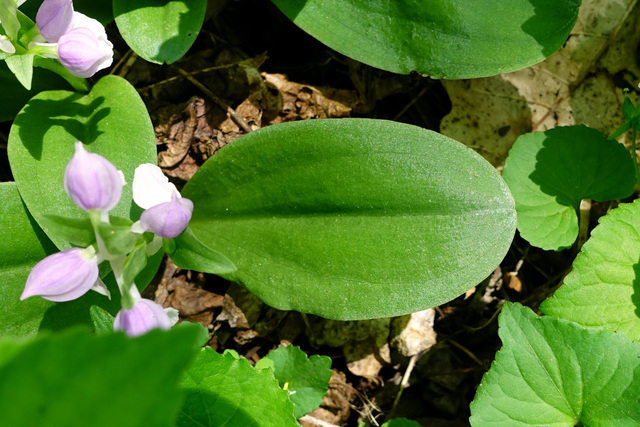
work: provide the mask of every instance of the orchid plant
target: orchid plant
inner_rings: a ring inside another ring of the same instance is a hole
[[[179,313],[140,296],[166,253],[178,267],[217,275],[242,285],[270,306],[341,320],[361,320],[404,315],[442,304],[464,293],[492,273],[508,251],[516,229],[534,245],[557,250],[573,245],[578,233],[577,207],[583,197],[604,200],[631,195],[638,167],[614,140],[582,125],[525,135],[514,145],[502,177],[485,159],[460,143],[434,132],[399,123],[366,119],[318,120],[279,124],[248,133],[208,159],[180,193],[156,165],[156,144],[151,120],[136,89],[122,77],[104,76],[92,84],[87,79],[113,65],[113,47],[101,22],[76,11],[72,0],[43,0],[33,20],[18,10],[25,0],[0,0],[0,57],[11,72],[10,79],[31,90],[35,66],[58,73],[72,86],[71,90],[35,90],[0,112],[13,121],[6,148],[15,183],[0,183],[0,269],[3,273],[0,354],[0,425],[172,425],[291,426],[320,404],[329,384],[330,360],[289,347],[272,352],[254,367],[231,351],[221,355],[205,347],[210,332],[198,325],[178,324]],[[542,318],[522,306],[506,304],[500,317],[500,334],[506,344],[484,380],[472,407],[472,425],[538,424],[639,425],[638,305],[632,294],[640,243],[629,235],[613,250],[621,229],[640,230],[637,202],[608,215],[586,246],[564,288],[542,305]],[[372,66],[399,73],[416,72],[441,78],[473,78],[516,70],[543,60],[564,43],[577,17],[580,0],[504,0],[497,9],[493,0],[424,2],[362,2],[358,0],[272,0],[297,25],[336,50]],[[159,64],[175,62],[187,52],[204,21],[208,1],[112,0],[108,12],[123,39],[142,59]],[[575,164],[587,144],[601,168],[575,166],[555,181],[538,169],[568,153],[567,140],[575,151],[560,164]],[[638,109],[625,102],[625,124],[620,132],[631,129],[636,137]],[[345,18],[355,31],[344,33]],[[562,224],[549,234],[547,224]],[[387,425],[411,425],[391,420]]]

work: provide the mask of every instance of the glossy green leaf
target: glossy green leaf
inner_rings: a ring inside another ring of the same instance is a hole
[[[127,338],[123,333],[94,336],[85,330],[71,330],[59,335],[43,336],[26,342],[0,341],[0,378],[0,425],[7,426],[77,427],[84,426],[100,427],[125,426],[171,426],[180,407],[180,392],[178,386],[180,376],[195,354],[198,331],[194,328],[183,328],[169,331],[154,331],[135,339]]]
[[[207,0],[182,1],[178,0],[113,0],[113,9],[116,23],[122,36],[135,53],[148,61],[160,64],[164,63],[172,63],[181,58],[188,50],[195,40],[202,26],[206,10]]]
[[[40,298],[30,298],[20,303],[19,299],[30,271],[41,259],[50,254],[57,251],[53,244],[28,213],[21,199],[16,186],[13,182],[0,183],[0,254],[0,274],[2,278],[0,282],[0,336],[5,337],[9,336],[16,337],[32,334],[37,330],[42,319],[42,315],[53,303]]]
[[[418,311],[449,301],[477,284],[493,271],[507,251],[515,230],[515,213],[513,200],[506,185],[491,165],[474,152],[461,144],[434,132],[394,122],[358,119],[304,121],[277,125],[248,134],[222,150],[205,163],[184,188],[183,195],[193,200],[195,206],[190,226],[196,237],[209,247],[226,255],[237,267],[237,271],[223,276],[243,284],[266,303],[280,309],[292,309],[338,319],[357,319],[387,317]]]
[[[74,154],[74,142],[82,141],[89,152],[97,153],[105,157],[124,173],[127,184],[123,189],[121,201],[110,214],[136,220],[142,211],[132,201],[131,185],[135,168],[142,163],[156,163],[155,135],[146,108],[133,86],[124,79],[114,76],[106,76],[100,80],[87,96],[67,91],[54,91],[42,92],[31,99],[15,119],[9,135],[8,152],[13,174],[23,199],[29,210],[37,217],[47,214],[75,218],[86,218],[86,214],[73,203],[63,189],[63,178],[65,167]],[[61,250],[68,247],[68,242],[45,224],[40,225]]]
[[[198,355],[195,361],[187,371],[182,386],[186,396],[185,402],[178,416],[177,427],[190,427],[196,425],[205,427],[224,426],[294,427],[298,425],[293,415],[293,406],[288,398],[288,393],[280,388],[271,371],[266,369],[260,370],[253,368],[246,359],[237,359],[230,354],[219,355],[209,347],[205,347]]]
[[[172,260],[183,269],[194,270],[214,274],[228,274],[236,270],[236,266],[227,258],[219,252],[213,250],[204,244],[193,234],[192,230],[188,227],[181,235],[174,239],[164,239],[164,246],[167,253]]]
[[[272,361],[274,375],[281,387],[289,392],[289,397],[294,406],[294,418],[299,418],[318,408],[327,392],[331,375],[331,360],[328,356],[313,355],[309,358],[299,347],[293,346],[279,348],[269,353],[263,360],[267,359]]]
[[[623,198],[632,194],[635,183],[634,163],[623,145],[586,126],[557,127],[544,132],[536,132],[520,136],[511,149],[503,170],[503,176],[512,191],[518,215],[518,229],[523,237],[533,245],[548,250],[558,250],[570,247],[578,236],[578,219],[577,212],[581,199],[591,199],[602,201]]]
[[[566,276],[564,283],[551,298],[543,302],[540,308],[546,314],[573,321],[587,327],[605,328],[612,331],[621,331],[633,340],[640,341],[640,200],[630,204],[622,204],[602,218],[574,262],[572,271]]]
[[[473,78],[499,74],[520,69],[541,61],[557,50],[566,40],[577,18],[581,0],[437,0],[416,2],[408,0],[346,0],[273,0],[283,13],[302,29],[330,47],[354,59],[384,70],[405,74],[415,71],[437,78]]]
[[[471,426],[542,426],[572,427],[578,425],[593,427],[634,427],[640,425],[640,406],[637,401],[640,394],[640,344],[628,340],[624,335],[604,330],[585,329],[574,323],[548,316],[538,317],[529,309],[516,304],[506,303],[499,318],[499,333],[503,345],[489,371],[484,377],[471,406]]]

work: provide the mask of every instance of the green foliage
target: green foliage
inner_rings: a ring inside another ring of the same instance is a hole
[[[116,23],[122,36],[130,47],[141,57],[148,61],[160,64],[164,62],[170,64],[182,57],[188,50],[195,40],[202,26],[206,10],[207,0],[178,1],[144,0],[113,0],[113,9]]]
[[[237,271],[223,276],[241,283],[266,303],[280,309],[292,309],[338,319],[357,319],[387,317],[413,312],[449,301],[485,278],[502,259],[512,240],[516,220],[513,200],[506,185],[490,164],[465,146],[441,135],[412,126],[384,121],[353,119],[303,121],[272,126],[244,136],[209,159],[184,188],[183,195],[194,201],[195,206],[190,227],[201,242],[229,258],[237,267]]]
[[[258,362],[266,360],[271,361],[274,375],[281,387],[289,392],[289,397],[294,406],[294,418],[299,418],[309,413],[319,407],[323,398],[327,392],[331,375],[331,359],[326,356],[315,355],[308,357],[299,347],[293,346],[279,348],[271,352]]]
[[[518,229],[523,237],[533,245],[546,249],[559,250],[572,246],[578,234],[578,221],[577,212],[581,199],[586,198],[601,201],[623,198],[632,194],[635,182],[635,175],[633,162],[623,145],[608,139],[598,131],[583,126],[557,127],[544,132],[536,132],[520,136],[510,151],[502,175],[512,191],[518,214]]]
[[[164,239],[164,246],[167,253],[176,264],[181,266],[181,268],[222,275],[231,273],[236,270],[236,266],[227,258],[219,252],[215,251],[203,243],[193,234],[192,230],[188,227],[181,235],[174,239]]]
[[[15,427],[26,426],[61,427],[88,426],[171,426],[180,405],[179,378],[194,355],[198,330],[194,328],[182,328],[170,331],[154,331],[135,339],[130,339],[121,334],[93,336],[84,330],[70,330],[58,335],[44,335],[28,341],[0,341],[0,417],[0,424]]]
[[[382,427],[419,427],[421,426],[418,422],[404,418],[394,418],[383,424]]]
[[[92,305],[89,310],[90,310],[90,314],[91,320],[93,324],[96,335],[101,335],[113,332],[113,327],[114,317],[110,313],[98,306]]]
[[[566,40],[577,18],[580,0],[505,0],[498,2],[491,0],[436,0],[427,2],[372,0],[273,0],[283,13],[305,31],[330,47],[354,59],[384,70],[405,74],[414,71],[437,78],[452,79],[482,77],[517,70],[542,61],[558,49]]]
[[[613,331],[621,331],[634,341],[640,341],[640,200],[633,203],[621,205],[602,218],[599,226],[594,229],[591,236],[576,259],[572,270],[565,279],[563,286],[554,293],[553,297],[542,303],[541,308],[543,313],[576,322],[582,326],[604,328]]]
[[[78,208],[67,195],[63,187],[63,176],[65,167],[74,154],[74,142],[82,141],[90,152],[97,153],[107,158],[124,173],[127,184],[124,188],[121,203],[110,213],[114,215],[136,220],[142,211],[131,202],[131,185],[134,169],[141,163],[156,163],[155,135],[146,109],[134,87],[124,79],[114,76],[108,76],[101,79],[86,96],[77,93],[64,91],[52,91],[42,92],[31,99],[15,119],[9,135],[8,152],[14,176],[22,197],[30,212],[39,220],[42,215],[55,215],[73,218],[86,218],[85,213]],[[69,248],[69,243],[57,233],[57,229],[42,223],[42,228],[60,249]]]
[[[189,427],[196,425],[209,427],[218,426],[228,426],[293,427],[297,426],[293,413],[294,408],[288,397],[288,393],[280,388],[270,369],[254,369],[246,359],[238,359],[229,354],[220,355],[207,346],[198,355],[195,361],[188,370],[182,383],[186,396],[185,402],[178,416],[177,426]]]
[[[636,426],[640,424],[640,407],[637,400],[640,393],[640,344],[631,341],[621,334],[603,330],[586,329],[574,323],[548,316],[538,317],[529,309],[516,304],[506,303],[499,318],[499,334],[503,342],[503,347],[498,353],[490,370],[484,377],[471,407],[472,415],[470,421],[473,426],[521,426],[548,425],[572,427],[578,424],[592,427],[619,426]]]

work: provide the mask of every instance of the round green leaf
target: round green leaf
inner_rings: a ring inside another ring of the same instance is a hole
[[[206,10],[207,0],[172,1],[160,0],[113,0],[113,9],[116,23],[122,36],[130,47],[141,57],[148,61],[160,64],[164,62],[173,63],[186,53],[195,40],[202,26]]]
[[[32,98],[16,117],[9,135],[8,152],[13,174],[23,199],[29,210],[39,221],[43,214],[86,219],[86,213],[80,210],[67,195],[63,187],[63,175],[67,164],[74,154],[74,143],[81,140],[89,152],[97,153],[105,157],[124,173],[127,184],[123,189],[121,201],[110,214],[136,220],[141,211],[132,201],[131,185],[135,168],[142,163],[156,163],[155,135],[146,108],[133,86],[123,79],[115,76],[108,76],[101,79],[87,95],[64,91],[54,91],[42,92]],[[43,222],[40,226],[61,250],[69,246],[68,242],[56,233],[56,229]]]
[[[270,369],[254,369],[246,359],[239,359],[228,353],[222,355],[215,352],[209,347],[205,347],[198,355],[195,361],[188,370],[182,383],[182,387],[185,393],[185,402],[179,414],[176,426],[190,427],[195,425],[204,427],[227,426],[293,427],[297,426],[293,413],[293,406],[289,400],[288,393],[280,388]]]
[[[520,69],[541,61],[557,50],[566,40],[577,18],[580,0],[440,0],[424,1],[396,0],[273,0],[283,13],[305,31],[330,47],[354,59],[384,70],[405,74],[415,71],[437,78],[468,78],[489,76]]]
[[[271,126],[244,136],[209,159],[184,188],[183,195],[193,200],[195,206],[190,226],[197,238],[212,249],[226,255],[238,270],[219,274],[243,284],[266,303],[280,309],[292,309],[338,319],[362,319],[394,316],[422,310],[451,300],[483,280],[500,262],[508,249],[515,230],[514,202],[505,183],[490,164],[465,146],[439,134],[412,126],[392,122],[360,119],[304,121]]]
[[[548,250],[558,250],[570,247],[578,236],[578,221],[577,212],[581,199],[591,199],[602,201],[623,198],[632,194],[635,183],[634,163],[623,145],[611,140],[596,130],[582,125],[556,128],[543,132],[536,132],[520,136],[511,149],[503,170],[503,176],[514,196],[518,218],[518,229],[523,237],[533,245]]]
[[[572,271],[566,277],[562,286],[547,300],[540,307],[543,313],[573,321],[587,327],[605,328],[614,331],[621,331],[633,340],[640,341],[640,201],[636,201],[632,204],[622,204],[601,219],[599,226],[595,228],[574,262]]]
[[[631,341],[623,335],[605,330],[584,329],[575,323],[546,316],[538,317],[528,308],[516,304],[506,303],[499,317],[499,333],[503,345],[489,371],[483,378],[471,407],[471,426],[543,426],[572,427],[579,425],[594,427],[624,426],[633,427],[640,425],[640,406],[637,399],[640,394],[640,344]]]

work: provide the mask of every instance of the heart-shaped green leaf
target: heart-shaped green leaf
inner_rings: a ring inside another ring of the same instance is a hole
[[[293,309],[339,319],[362,319],[394,316],[417,311],[449,301],[477,284],[493,271],[508,250],[515,228],[514,202],[505,183],[490,164],[465,146],[439,134],[412,126],[392,122],[360,119],[304,121],[271,126],[247,135],[222,150],[205,163],[185,187],[183,194],[194,202],[195,206],[190,226],[197,238],[212,249],[226,255],[238,268],[235,272],[222,275],[243,284],[266,303],[281,309]]]
[[[206,10],[207,0],[191,0],[187,1],[175,0],[113,0],[113,9],[116,23],[122,36],[130,47],[141,57],[148,61],[160,64],[164,62],[170,64],[182,57],[188,50],[195,40],[202,26]]]
[[[633,340],[640,341],[640,201],[636,201],[632,204],[622,204],[602,218],[574,262],[572,271],[567,275],[562,286],[547,300],[540,307],[543,313],[573,321],[586,327],[605,328],[612,331],[621,331]]]
[[[578,221],[577,212],[581,199],[592,199],[602,201],[627,197],[632,194],[635,183],[634,163],[623,145],[611,140],[596,130],[581,125],[555,128],[544,132],[536,132],[520,136],[511,149],[503,170],[503,176],[512,191],[518,215],[518,229],[523,237],[533,245],[548,250],[558,250],[570,247],[578,236]]]
[[[198,355],[195,361],[188,370],[182,383],[186,396],[184,405],[178,416],[177,426],[190,427],[196,425],[206,427],[229,426],[292,427],[297,426],[293,413],[293,406],[289,400],[288,393],[280,388],[270,369],[254,369],[246,359],[239,359],[228,353],[222,355],[215,352],[209,347],[205,347]]]
[[[281,387],[290,393],[289,398],[294,405],[294,418],[299,418],[318,408],[327,392],[331,375],[331,360],[328,356],[313,355],[309,358],[297,345],[278,348],[259,361],[267,360],[271,361],[274,375]],[[256,363],[256,368],[260,367]]]
[[[146,108],[133,86],[123,79],[115,76],[106,76],[99,81],[87,96],[67,91],[55,91],[41,92],[29,101],[15,119],[9,135],[8,151],[13,173],[21,195],[30,212],[38,219],[43,215],[55,215],[74,218],[86,218],[86,213],[80,210],[70,199],[63,188],[63,178],[65,167],[74,154],[74,142],[82,141],[88,151],[102,155],[124,173],[127,184],[123,189],[121,201],[110,214],[136,220],[141,211],[132,201],[131,184],[135,168],[142,163],[156,163],[155,135]],[[60,249],[68,248],[68,242],[46,224],[42,223],[41,227]]]
[[[302,29],[330,47],[354,59],[384,70],[405,74],[415,71],[437,78],[473,78],[499,74],[523,68],[541,61],[557,50],[566,40],[577,18],[580,0],[438,0],[424,1],[396,0],[273,0],[283,13]]]
[[[28,341],[0,340],[0,423],[4,426],[39,426],[60,427],[83,426],[105,427],[118,426],[172,426],[181,401],[178,385],[181,375],[195,354],[199,328],[192,326],[168,331],[153,331],[139,338],[131,339],[122,334],[91,335],[88,331],[75,329],[58,335],[47,335]]]
[[[621,334],[603,330],[585,329],[574,323],[548,316],[538,317],[528,308],[516,304],[506,303],[499,318],[499,333],[503,345],[489,371],[484,377],[472,404],[470,421],[473,426],[543,426],[572,427],[578,425],[594,427],[625,426],[640,426],[640,406],[637,401],[640,394],[640,344],[631,341]]]

